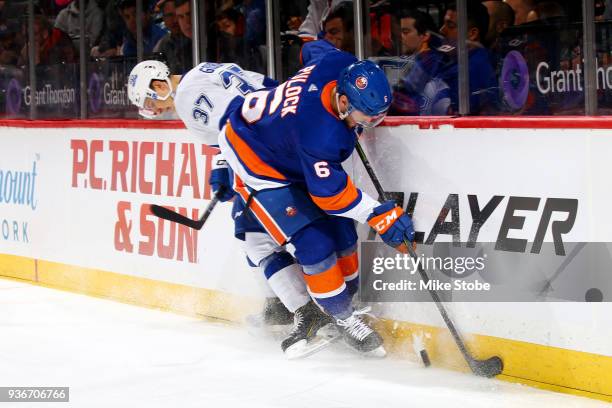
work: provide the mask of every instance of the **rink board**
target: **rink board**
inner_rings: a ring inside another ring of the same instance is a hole
[[[210,188],[207,182],[213,151],[203,146],[176,123],[156,123],[143,130],[141,122],[73,122],[4,122],[0,130],[1,172],[0,194],[0,275],[76,292],[185,313],[237,321],[260,307],[262,297],[251,271],[245,264],[239,242],[233,239],[229,204],[221,204],[203,229],[197,233],[158,220],[146,211],[149,203],[179,207],[195,219],[210,200]],[[608,241],[612,225],[607,215],[612,189],[607,179],[612,170],[608,157],[612,144],[605,120],[497,120],[390,120],[373,135],[366,135],[363,143],[386,190],[420,193],[415,210],[415,228],[428,231],[449,194],[459,195],[461,219],[471,220],[465,196],[471,194],[486,202],[492,195],[578,199],[580,209],[572,230],[563,238],[569,241]],[[506,362],[503,379],[612,401],[612,319],[605,303],[514,303],[467,303],[447,305],[458,325],[469,337],[470,348],[483,358],[498,353]],[[396,352],[416,359],[410,348],[413,333],[424,333],[433,362],[460,369],[465,368],[432,303],[388,305],[382,311],[389,346]],[[495,239],[504,213],[501,206],[480,230],[480,239]],[[355,158],[347,164],[357,185],[374,192],[359,161]],[[516,237],[534,237],[542,206],[528,218]],[[470,223],[461,223],[461,235],[469,233]]]

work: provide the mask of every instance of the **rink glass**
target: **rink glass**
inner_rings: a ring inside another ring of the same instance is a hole
[[[390,0],[386,2],[356,0],[339,10],[320,12],[310,28],[310,34],[327,39],[339,48],[376,61],[385,71],[394,90],[394,105],[389,114],[403,116],[460,114],[505,116],[606,115],[612,107],[612,72],[610,68],[611,10],[607,9],[608,2],[559,0],[556,7],[537,7],[533,10],[516,12],[514,23],[479,41],[457,41],[471,35],[473,24],[467,0],[457,1],[457,11],[449,13],[447,0]],[[115,2],[91,9],[82,21],[77,13],[67,20],[66,7],[90,5],[83,0],[75,0],[71,6],[61,6],[53,2],[38,3],[28,0],[0,4],[0,80],[3,84],[0,102],[0,109],[4,118],[59,119],[95,118],[138,118],[137,109],[129,103],[125,89],[126,78],[133,66],[142,59],[155,58],[167,61],[174,73],[183,74],[200,61],[233,62],[249,70],[259,72],[283,81],[299,69],[305,25],[311,18],[308,0],[285,2],[276,0],[237,3],[233,6],[211,0],[192,2],[174,14],[181,30],[168,17],[173,11],[148,1],[136,2],[136,27],[127,27]],[[419,61],[407,47],[416,40],[410,21],[402,18],[408,8],[428,14],[433,22],[430,47],[443,52],[439,69],[418,71]],[[156,47],[150,31],[153,25],[156,31],[175,30],[170,47]],[[488,63],[483,59],[471,64],[473,51],[479,48],[490,54]],[[83,36],[78,32],[81,22],[87,27]],[[488,82],[489,70],[481,69],[489,63],[492,80]]]

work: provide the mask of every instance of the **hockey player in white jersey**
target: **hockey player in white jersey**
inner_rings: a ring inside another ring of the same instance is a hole
[[[242,97],[255,90],[271,86],[276,86],[276,82],[258,73],[242,70],[238,65],[229,63],[201,63],[183,76],[171,75],[167,66],[162,61],[142,61],[132,69],[128,81],[128,96],[133,104],[139,107],[139,112],[143,117],[152,118],[174,109],[189,131],[209,145],[216,146],[219,133],[231,111],[242,104]],[[283,314],[279,307],[283,305],[294,315],[294,329],[306,333],[308,338],[297,345],[295,336],[291,336],[281,344],[283,351],[288,351],[289,347],[300,346],[315,335],[318,329],[332,321],[312,300],[307,291],[300,266],[296,264],[294,258],[281,247],[266,233],[262,231],[256,220],[250,218],[241,200],[234,200],[232,215],[235,222],[235,236],[245,241],[245,249],[250,266],[259,266],[263,273],[257,274],[268,299],[264,317]],[[229,169],[220,153],[214,158],[210,181],[213,190],[224,201],[230,200],[234,194],[230,184]],[[304,321],[315,322],[309,327],[302,327]],[[290,322],[278,317],[271,322]]]

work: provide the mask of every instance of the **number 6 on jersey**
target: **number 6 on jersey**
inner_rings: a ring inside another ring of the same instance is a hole
[[[321,178],[325,178],[329,177],[331,173],[328,167],[328,162],[324,161],[319,161],[314,164],[314,167],[316,175]]]

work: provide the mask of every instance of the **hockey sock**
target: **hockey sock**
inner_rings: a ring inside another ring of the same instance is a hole
[[[342,270],[336,259],[335,254],[333,257],[329,257],[326,261],[316,265],[304,267],[304,278],[308,286],[308,290],[315,301],[329,314],[340,319],[344,319],[351,315],[352,311],[351,302],[351,295],[344,280]],[[332,263],[327,269],[322,270],[325,263]]]
[[[340,266],[344,280],[350,295],[353,296],[357,292],[358,288],[359,280],[358,259],[358,255],[354,247],[349,249],[349,250],[337,253],[338,259],[338,265]]]
[[[304,305],[310,301],[310,297],[307,291],[305,282],[302,276],[302,271],[300,266],[296,264],[294,259],[288,252],[277,252],[262,260],[261,265],[270,288],[290,312],[294,313],[299,307]]]
[[[253,268],[253,272],[258,285],[262,293],[266,298],[277,297],[273,290],[270,286],[268,281],[263,273],[262,268],[258,267],[247,255],[247,261],[249,265]]]

